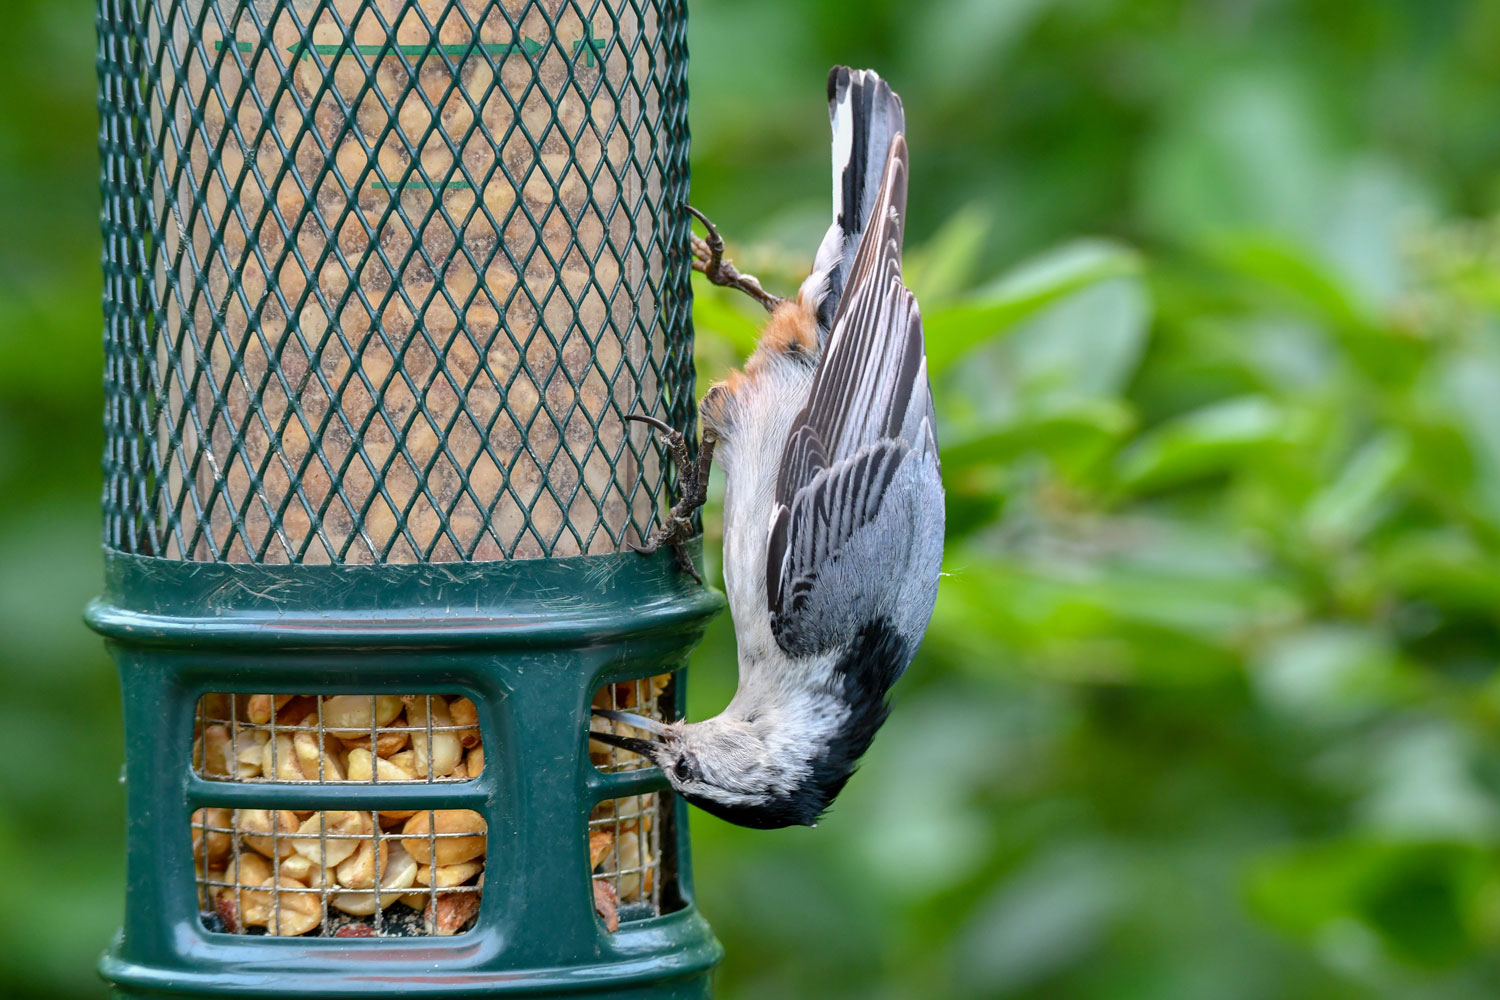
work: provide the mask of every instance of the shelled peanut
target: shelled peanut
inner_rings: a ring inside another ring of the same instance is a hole
[[[486,824],[476,812],[461,810],[420,811],[405,819],[380,814],[378,828],[370,813],[357,811],[230,810],[210,808],[193,813],[195,854],[204,902],[231,933],[259,927],[276,936],[299,936],[322,928],[326,918],[369,917],[400,902],[423,914],[427,933],[454,934],[477,912],[485,852]],[[437,846],[437,867],[431,866],[433,844]]]
[[[476,706],[469,698],[434,695],[399,696],[339,695],[320,698],[309,696],[267,695],[236,696],[210,695],[204,698],[195,732],[193,763],[197,774],[210,780],[313,782],[400,782],[465,779],[480,776],[484,759]]]

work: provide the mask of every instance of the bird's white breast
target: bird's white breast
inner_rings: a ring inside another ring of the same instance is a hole
[[[790,658],[773,637],[766,585],[766,558],[769,530],[782,454],[792,423],[807,401],[815,368],[806,357],[776,354],[765,357],[735,394],[725,412],[716,456],[726,479],[723,524],[725,585],[738,644],[739,688],[725,714],[741,718],[762,715],[779,716],[778,724],[765,726],[764,732],[810,736],[829,730],[837,725],[838,702],[827,694],[832,657]]]
[[[766,587],[766,556],[770,523],[782,454],[793,421],[808,399],[814,367],[796,358],[777,356],[758,368],[736,392],[726,416],[716,456],[726,478],[723,523],[725,584],[739,644],[739,658],[742,668],[747,658],[762,659],[773,649],[779,652],[772,635]]]

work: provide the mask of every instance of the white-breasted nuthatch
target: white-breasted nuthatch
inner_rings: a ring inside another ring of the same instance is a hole
[[[914,297],[902,282],[901,265],[908,168],[902,103],[874,72],[835,67],[827,83],[833,131],[834,221],[795,300],[778,299],[723,259],[723,242],[707,219],[708,240],[694,238],[695,270],[756,297],[772,314],[745,368],[712,387],[702,402],[703,434],[698,461],[690,464],[683,437],[652,418],[633,416],[657,426],[680,468],[681,499],[641,552],[671,543],[691,572],[681,545],[691,531],[691,513],[704,499],[709,466],[716,454],[725,472],[723,573],[738,644],[738,691],[723,713],[702,722],[660,722],[606,709],[594,712],[649,734],[649,739],[595,731],[593,738],[651,758],[685,799],[731,822],[762,828],[813,823],[842,789],[888,713],[887,692],[909,664],[931,617],[938,585],[944,529],[944,501],[921,322]]]

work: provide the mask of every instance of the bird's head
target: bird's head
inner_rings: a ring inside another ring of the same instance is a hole
[[[840,779],[832,789],[818,779],[817,768],[798,747],[779,746],[769,737],[775,729],[725,715],[697,723],[663,723],[630,713],[595,708],[592,713],[650,735],[647,739],[591,729],[591,739],[646,757],[658,766],[674,789],[693,805],[737,825],[766,829],[797,825],[813,825],[844,782]]]

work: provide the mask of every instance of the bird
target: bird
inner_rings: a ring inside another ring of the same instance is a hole
[[[932,617],[940,575],[944,530],[944,496],[921,317],[901,270],[909,168],[903,102],[877,72],[837,66],[827,78],[833,143],[833,220],[794,299],[774,296],[724,258],[724,241],[708,217],[689,206],[708,234],[692,237],[693,267],[717,284],[741,289],[771,313],[745,366],[709,389],[700,406],[703,428],[698,457],[692,462],[683,435],[647,414],[630,416],[654,427],[679,468],[680,500],[638,552],[671,545],[691,573],[683,544],[693,531],[692,512],[705,501],[709,470],[716,456],[725,476],[722,568],[736,638],[739,679],[736,693],[722,713],[700,722],[662,722],[619,710],[594,709],[594,715],[631,727],[638,735],[591,729],[591,738],[649,758],[686,801],[734,824],[763,829],[815,824],[843,788],[889,713],[888,692],[910,663]]]

